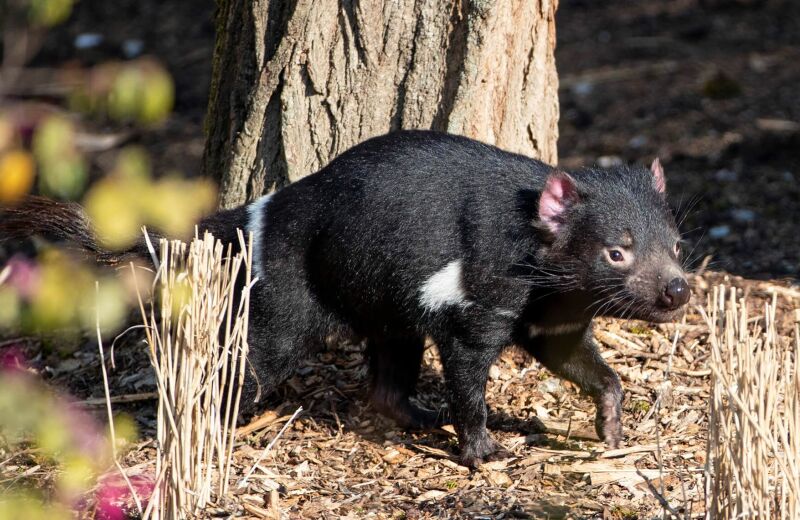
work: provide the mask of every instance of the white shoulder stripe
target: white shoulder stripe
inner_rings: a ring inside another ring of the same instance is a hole
[[[454,260],[428,278],[420,288],[419,302],[427,311],[434,311],[449,305],[468,304],[467,300],[466,293],[463,287],[462,274],[462,265],[461,260]]]
[[[261,279],[264,279],[263,256],[263,241],[265,225],[266,207],[272,196],[272,193],[261,197],[251,203],[247,207],[248,219],[246,231],[253,233],[253,249],[252,253],[253,269],[255,276]]]

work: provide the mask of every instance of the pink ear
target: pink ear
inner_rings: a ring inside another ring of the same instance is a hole
[[[654,177],[654,181],[655,187],[657,191],[663,194],[666,190],[666,184],[663,167],[660,162],[659,158],[655,158],[652,163],[650,168],[652,173]]]
[[[540,197],[538,212],[539,219],[554,235],[559,231],[563,223],[563,215],[568,208],[578,201],[578,195],[574,179],[565,172],[557,171],[548,176],[544,189]]]

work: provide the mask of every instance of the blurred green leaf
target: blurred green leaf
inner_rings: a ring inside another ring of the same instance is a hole
[[[67,507],[63,505],[51,503],[45,503],[40,499],[29,494],[17,493],[7,493],[0,498],[0,520],[66,520],[74,518]]]
[[[122,179],[108,177],[99,181],[93,187],[84,200],[84,206],[93,223],[96,232],[103,245],[115,250],[121,250],[133,244],[139,235],[143,220],[139,210],[139,199],[148,195],[137,186],[133,186]]]
[[[9,287],[0,287],[0,328],[11,328],[19,322],[20,316],[20,299],[14,290]]]
[[[149,58],[143,58],[135,61],[99,68],[94,73],[93,89],[87,95],[95,97],[97,101],[82,104],[98,107],[106,106],[110,117],[124,121],[134,121],[145,125],[156,124],[167,118],[174,104],[174,84],[170,75],[158,62]],[[105,97],[105,102],[101,101]]]
[[[99,324],[102,331],[107,333],[117,331],[123,323],[127,314],[127,300],[125,292],[119,281],[113,278],[105,278],[98,286],[95,295],[84,295],[80,311],[81,325],[87,330],[92,330]]]
[[[142,75],[139,69],[133,66],[124,67],[117,75],[113,84],[113,87],[108,96],[108,105],[109,115],[113,118],[120,120],[130,120],[135,119],[142,97],[142,93],[144,88]]]
[[[175,177],[168,177],[157,182],[152,188],[152,196],[142,201],[148,222],[171,237],[185,238],[191,236],[198,220],[213,209],[216,199],[216,189],[210,182],[202,180],[191,181]]]
[[[95,462],[86,454],[72,450],[61,462],[61,471],[59,475],[58,484],[61,491],[69,496],[76,496],[92,486],[95,477],[98,469]]]
[[[71,153],[74,149],[74,137],[75,131],[71,122],[66,118],[59,116],[49,116],[37,128],[33,140],[33,151],[38,161],[53,161],[57,160],[66,153]]]
[[[93,296],[94,291],[93,274],[90,270],[69,258],[62,252],[55,249],[45,251],[41,256],[39,264],[39,281],[36,292],[31,299],[28,319],[30,326],[36,329],[52,329],[75,325],[78,317],[78,307],[81,301]]]
[[[40,164],[40,182],[39,186],[42,192],[60,198],[72,200],[78,198],[83,191],[86,184],[88,175],[83,160],[78,157],[65,157],[62,162],[49,162]]]
[[[33,138],[33,151],[39,166],[39,181],[42,192],[49,195],[69,199],[75,199],[83,192],[88,178],[88,174],[85,162],[75,146],[75,130],[72,124],[65,118],[58,116],[50,116],[37,129]]]
[[[49,27],[60,23],[66,20],[70,15],[72,11],[74,0],[30,0],[29,13],[31,21],[37,25],[45,26]]]
[[[167,118],[173,107],[174,103],[174,84],[169,74],[161,66],[154,62],[146,62],[143,68],[144,76],[144,86],[142,100],[138,112],[139,121],[145,124],[152,124],[157,123]]]
[[[112,175],[122,177],[134,181],[146,181],[150,179],[152,168],[150,158],[146,150],[140,146],[127,146],[121,150],[118,156]]]
[[[115,435],[119,444],[132,443],[138,439],[138,430],[135,419],[129,415],[125,414],[119,414],[114,417],[114,421]]]

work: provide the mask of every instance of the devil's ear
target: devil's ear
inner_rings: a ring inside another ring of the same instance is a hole
[[[538,212],[539,222],[554,235],[560,231],[565,221],[565,214],[567,210],[580,200],[574,179],[568,174],[562,171],[555,171],[548,176],[539,200]]]
[[[652,163],[650,169],[653,175],[654,179],[654,186],[658,192],[664,194],[666,190],[666,184],[664,172],[663,168],[660,162],[659,158],[655,158]]]

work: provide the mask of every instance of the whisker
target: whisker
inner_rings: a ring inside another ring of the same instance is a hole
[[[677,226],[679,227],[683,224],[686,219],[692,212],[695,207],[702,199],[702,195],[695,195],[690,200],[682,214],[678,213],[679,216]]]
[[[705,236],[705,230],[700,238],[695,242],[695,244],[690,251],[686,256],[682,266],[686,271],[686,267],[690,265],[690,261],[693,260],[693,255],[697,248],[700,244]]]

